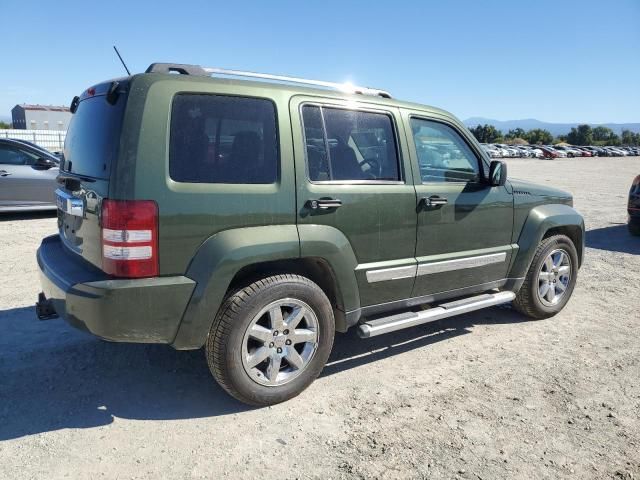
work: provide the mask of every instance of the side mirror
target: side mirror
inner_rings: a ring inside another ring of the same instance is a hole
[[[56,162],[50,159],[42,157],[39,157],[33,165],[33,168],[37,170],[47,170],[51,168],[56,166]]]
[[[490,162],[489,178],[489,182],[491,186],[504,186],[506,182],[507,176],[507,164],[503,161],[498,160],[494,160]]]

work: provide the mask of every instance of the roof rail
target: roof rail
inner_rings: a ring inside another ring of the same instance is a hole
[[[378,96],[386,98],[392,98],[390,93],[383,90],[343,83],[332,82],[271,74],[226,69],[211,67],[201,67],[197,65],[171,64],[165,63],[152,63],[146,71],[146,73],[177,73],[187,75],[203,75],[207,76],[214,75],[254,78],[278,82],[292,83],[317,86],[326,88],[335,89],[342,92],[349,93]]]
[[[251,78],[256,78],[280,82],[318,86],[322,87],[335,89],[347,93],[351,93],[380,96],[386,98],[391,98],[390,93],[383,90],[343,83],[332,82],[294,77],[246,71],[231,70],[219,68],[206,67],[202,69],[209,74],[214,75],[235,76]]]

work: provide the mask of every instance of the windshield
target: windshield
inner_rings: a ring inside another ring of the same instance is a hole
[[[120,134],[127,95],[120,95],[114,105],[107,102],[106,97],[101,95],[88,98],[80,102],[71,122],[66,136],[64,148],[64,161],[63,170],[84,176],[108,180],[112,163],[117,156],[120,143]]]

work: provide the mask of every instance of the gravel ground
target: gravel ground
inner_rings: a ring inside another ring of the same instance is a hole
[[[640,171],[640,158],[509,160],[509,175],[564,188],[574,193],[576,208],[585,215],[588,230],[586,258],[572,300],[561,314],[545,321],[529,321],[505,306],[363,341],[353,333],[338,336],[330,362],[319,379],[300,397],[272,408],[250,409],[227,397],[210,376],[202,352],[178,352],[164,346],[105,343],[73,329],[61,321],[37,322],[32,307],[39,288],[34,254],[41,237],[54,232],[56,220],[50,215],[5,216],[0,219],[0,472],[1,478],[281,478],[620,478],[640,478],[640,352],[638,337],[640,290],[640,239],[627,235],[625,205],[630,182]]]

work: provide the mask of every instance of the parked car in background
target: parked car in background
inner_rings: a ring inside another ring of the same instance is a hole
[[[567,157],[574,157],[573,150],[568,148],[568,147],[556,145],[555,146],[554,144],[553,149],[559,152],[563,152],[565,153]]]
[[[528,147],[520,146],[516,146],[516,151],[517,149],[520,155],[519,156],[527,158],[532,157],[533,155],[531,151]]]
[[[494,148],[499,152],[499,156],[503,158],[507,158],[511,156],[509,151],[504,147],[498,144],[492,146]]]
[[[501,152],[492,145],[484,144],[482,144],[482,148],[488,153],[491,158],[497,158],[501,157]]]
[[[575,147],[567,146],[555,145],[553,148],[558,151],[563,152],[565,153],[567,157],[579,157],[583,156],[581,151]]]
[[[565,158],[567,157],[567,153],[563,151],[557,149],[551,146],[547,145],[540,147],[543,150],[544,158]]]
[[[588,147],[584,147],[584,149],[590,152],[591,152],[592,156],[606,156],[606,152],[602,148],[590,146],[586,146]]]
[[[58,151],[50,151],[43,147],[33,142],[27,140],[21,139],[12,138],[11,140],[22,143],[40,151],[44,151],[46,153],[54,156],[59,162],[62,152]]]
[[[9,139],[0,139],[0,212],[34,210],[50,210],[56,208],[54,190],[55,192],[56,179],[59,169],[59,160],[53,155],[39,147],[35,147],[19,140]]]
[[[548,159],[558,158],[560,153],[552,149],[545,146],[541,146],[540,149],[543,153],[543,158]]]
[[[573,148],[581,152],[581,156],[586,157],[593,157],[594,155],[592,152],[585,147],[575,147]]]
[[[628,153],[616,147],[608,147],[610,146],[604,148],[609,152],[609,156],[619,156],[617,157],[624,156],[628,156]]]
[[[628,214],[628,227],[629,231],[632,235],[639,236],[640,234],[640,174],[634,178],[629,194],[627,210]]]

